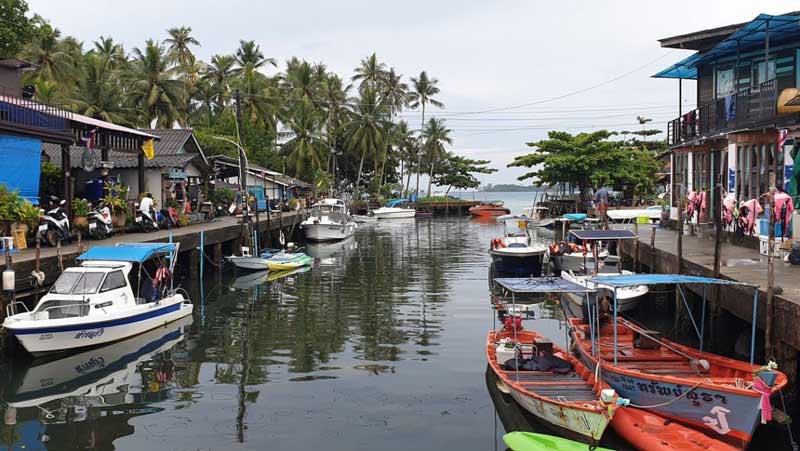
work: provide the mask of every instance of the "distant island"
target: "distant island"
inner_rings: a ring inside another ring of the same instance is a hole
[[[488,192],[533,192],[541,190],[542,188],[531,185],[501,184],[487,184],[481,188],[481,191]]]

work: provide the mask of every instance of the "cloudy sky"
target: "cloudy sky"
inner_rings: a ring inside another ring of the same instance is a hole
[[[542,139],[549,129],[564,129],[574,132],[604,128],[619,130],[636,128],[636,116],[651,117],[658,128],[677,115],[677,81],[652,79],[650,75],[689,55],[689,51],[660,49],[657,39],[753,19],[759,12],[777,14],[800,9],[797,1],[697,0],[658,1],[541,1],[409,0],[401,3],[376,0],[252,1],[168,0],[108,1],[70,0],[28,0],[31,10],[44,16],[64,32],[89,43],[102,35],[114,37],[128,48],[143,45],[146,38],[163,39],[167,28],[188,25],[202,44],[195,53],[206,61],[212,54],[233,52],[241,39],[256,40],[265,54],[281,62],[295,56],[324,64],[347,78],[361,59],[372,52],[407,78],[425,70],[438,79],[445,108],[432,113],[447,118],[454,135],[454,150],[467,156],[490,159],[499,172],[482,178],[485,183],[512,183],[524,170],[506,167],[513,157],[526,152],[525,142]],[[693,104],[694,83],[686,83],[683,102]],[[411,124],[419,123],[419,114],[412,111],[405,115]]]

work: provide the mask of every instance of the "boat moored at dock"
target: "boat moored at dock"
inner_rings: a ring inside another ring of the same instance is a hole
[[[7,305],[8,316],[2,325],[17,338],[25,349],[32,354],[52,353],[109,343],[136,335],[191,314],[194,309],[184,290],[171,288],[171,276],[177,257],[179,245],[168,243],[121,243],[115,246],[95,246],[79,256],[80,266],[65,269],[47,294],[40,300],[32,311],[15,312],[24,307],[21,301]],[[149,281],[148,271],[142,265],[151,260],[155,261],[153,276]],[[139,285],[134,293],[130,280],[137,280]],[[139,277],[130,277],[135,265]],[[164,264],[164,257],[169,258],[169,267]]]
[[[485,201],[477,205],[469,208],[468,210],[471,215],[477,217],[488,217],[501,216],[510,214],[510,210],[504,207],[504,202],[500,201]]]
[[[520,276],[530,276],[539,277],[542,273],[542,264],[547,248],[543,243],[537,242],[531,238],[527,224],[529,218],[517,215],[506,215],[497,217],[497,221],[503,223],[504,236],[491,241],[489,252],[492,258],[496,270],[501,273],[512,274]]]
[[[299,225],[303,231],[307,240],[312,241],[336,241],[345,239],[353,235],[357,227],[356,223],[351,216],[344,201],[340,199],[329,198],[313,205],[308,218]]]

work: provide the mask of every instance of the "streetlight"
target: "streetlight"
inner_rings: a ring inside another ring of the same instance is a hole
[[[241,200],[245,206],[249,205],[248,201],[246,178],[246,172],[249,165],[244,148],[238,143],[228,138],[220,136],[211,136],[211,138],[227,142],[237,147],[239,155],[239,164],[240,168],[239,179]],[[243,215],[243,222],[249,222],[249,216],[243,207],[242,211]]]

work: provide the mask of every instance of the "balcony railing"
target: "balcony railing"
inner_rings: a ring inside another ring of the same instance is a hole
[[[20,92],[0,87],[0,121],[12,126],[28,129],[40,130],[49,132],[66,133],[70,132],[70,121],[72,114],[65,108],[29,99],[23,98]]]
[[[725,97],[717,99],[699,107],[668,123],[668,139],[670,145],[676,145],[734,130],[757,124],[775,117],[778,95],[775,80],[770,80],[756,87],[743,90]]]

